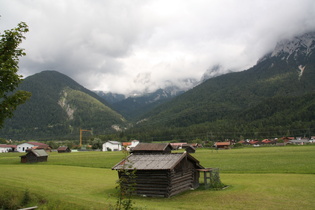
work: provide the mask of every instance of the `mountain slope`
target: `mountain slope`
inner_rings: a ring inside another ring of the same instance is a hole
[[[93,129],[94,134],[102,134],[113,131],[112,126],[117,125],[124,126],[125,122],[124,118],[119,114],[110,108],[106,101],[94,93],[86,89],[65,75],[55,71],[45,71],[26,78],[22,83],[19,88],[31,92],[32,96],[30,100],[18,108],[14,114],[13,118],[6,121],[4,127],[0,132],[1,137],[16,139],[36,139],[67,138],[78,138],[80,128],[85,129]]]
[[[272,110],[276,110],[278,103],[282,100],[284,104],[287,98],[299,100],[308,94],[309,98],[314,93],[315,87],[315,33],[308,33],[290,40],[283,41],[277,45],[273,52],[267,55],[254,66],[246,71],[231,73],[215,77],[208,80],[196,87],[177,97],[170,102],[160,106],[148,114],[143,116],[143,121],[137,126],[153,127],[172,127],[174,128],[206,123],[221,123],[229,129],[233,126],[237,126],[241,124],[246,125],[254,122],[248,122],[244,116],[249,115],[255,110],[260,110],[267,102]],[[301,107],[296,104],[292,104],[286,114],[291,121],[287,123],[294,124],[294,115],[301,114]],[[255,112],[256,117],[252,120],[266,119],[272,116],[264,116],[263,112],[260,116]],[[313,100],[309,100],[309,109],[312,111],[314,104]],[[301,116],[296,116],[296,121],[301,120]],[[310,122],[308,118],[305,125]]]
[[[137,96],[129,97],[125,99],[118,102],[112,104],[115,109],[125,116],[128,120],[136,120],[142,115],[150,111],[159,105],[171,100],[173,98],[178,95],[182,94],[185,91],[181,91],[179,88],[172,86],[174,87],[170,87],[163,89],[159,89],[156,91],[152,93],[146,94],[141,96]]]

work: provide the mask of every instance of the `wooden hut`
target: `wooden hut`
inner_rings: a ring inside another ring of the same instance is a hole
[[[69,147],[65,146],[60,146],[57,150],[58,153],[67,153],[71,152],[71,149]]]
[[[119,179],[124,180],[123,184],[128,186],[135,183],[135,189],[134,194],[143,196],[158,197],[169,197],[188,190],[198,188],[199,186],[199,177],[200,175],[198,169],[204,169],[199,163],[199,161],[186,152],[182,153],[156,153],[136,154],[132,154],[114,166],[112,169],[118,171]],[[126,178],[126,171],[135,170],[135,177],[133,181],[130,179]]]
[[[213,145],[218,149],[230,149],[231,143],[229,142],[217,142]]]
[[[28,163],[43,162],[47,162],[48,156],[48,155],[45,150],[30,150],[26,155],[20,156],[21,158],[21,163]]]
[[[158,153],[158,154],[165,153],[171,153],[171,152],[173,148],[169,143],[140,143],[132,149],[131,153],[136,154],[140,154],[151,153],[149,154]]]
[[[196,149],[192,146],[188,146],[190,147],[186,147],[185,150],[186,152],[191,153],[195,153],[196,151]]]

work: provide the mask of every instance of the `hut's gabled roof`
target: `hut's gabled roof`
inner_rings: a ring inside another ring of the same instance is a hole
[[[38,157],[48,156],[48,155],[45,150],[31,150],[31,152],[32,152]]]
[[[149,154],[135,155],[131,154],[125,159],[121,161],[112,168],[112,170],[119,170],[124,169],[129,170],[127,169],[134,170],[132,169],[141,170],[170,170],[174,168],[183,158],[186,158],[190,160],[196,164],[196,168],[204,168],[199,163],[199,161],[187,153],[183,153],[179,153],[159,154]]]
[[[42,150],[35,150],[33,149],[31,150],[26,154],[33,153],[35,156],[40,157],[48,156],[48,155],[45,150],[41,149]],[[20,157],[24,157],[27,155],[22,155],[24,156],[20,156]]]
[[[57,151],[65,151],[70,147],[65,146],[62,146],[58,147]]]
[[[169,143],[139,143],[138,145],[134,147],[132,151],[134,152],[149,151],[155,152],[160,151],[164,151],[169,147],[171,151],[172,147]]]

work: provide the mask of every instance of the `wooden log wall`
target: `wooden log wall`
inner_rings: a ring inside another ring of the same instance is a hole
[[[135,194],[140,195],[144,195],[150,197],[169,197],[196,187],[199,186],[199,172],[196,171],[195,167],[192,162],[186,160],[182,160],[175,169],[169,170],[140,170],[136,171],[135,180],[136,183],[135,188]],[[122,177],[126,178],[124,174],[121,171],[119,174],[120,179]],[[134,183],[123,183],[126,185],[132,187]]]
[[[156,170],[144,171],[138,170],[140,171],[136,171],[136,175],[135,180],[136,183],[135,188],[135,194],[139,195],[143,195],[151,197],[168,197],[169,183],[169,174],[168,176],[169,171],[167,170]],[[120,173],[120,177],[125,177],[125,175]],[[131,183],[124,183],[131,186],[133,184]]]

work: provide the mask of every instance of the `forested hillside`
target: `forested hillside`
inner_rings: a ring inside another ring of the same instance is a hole
[[[4,127],[0,132],[1,137],[16,139],[68,139],[79,138],[79,128],[92,130],[94,134],[102,134],[111,132],[116,128],[123,127],[126,123],[123,117],[119,114],[111,109],[105,101],[94,93],[86,89],[65,75],[55,71],[44,71],[27,78],[20,84],[19,89],[26,90],[32,93],[31,99],[17,109],[13,118],[6,121]]]

